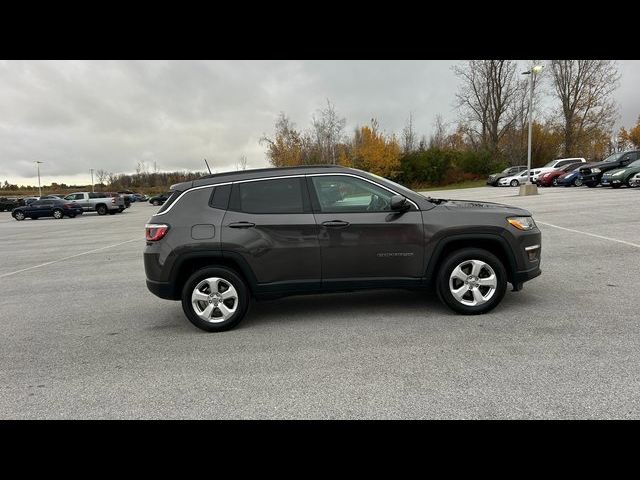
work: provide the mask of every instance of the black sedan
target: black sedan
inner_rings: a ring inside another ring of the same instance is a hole
[[[149,199],[149,203],[155,206],[163,205],[166,200],[170,197],[171,193],[172,192],[167,192],[159,195],[153,196]]]
[[[16,220],[20,221],[26,218],[36,219],[43,217],[52,217],[56,219],[61,219],[65,216],[72,218],[83,213],[82,207],[76,204],[60,199],[45,199],[35,201],[29,205],[19,207],[12,210],[12,215]]]

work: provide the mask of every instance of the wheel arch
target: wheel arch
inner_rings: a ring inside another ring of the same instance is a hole
[[[458,250],[465,248],[478,248],[486,250],[490,252],[500,259],[504,266],[507,273],[507,278],[508,282],[514,284],[517,268],[516,260],[507,240],[496,234],[486,234],[477,233],[473,234],[462,234],[449,236],[442,239],[437,243],[429,259],[425,275],[428,284],[434,285],[435,276],[444,260],[448,255]]]

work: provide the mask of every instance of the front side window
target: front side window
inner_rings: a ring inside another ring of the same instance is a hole
[[[234,184],[232,190],[229,209],[247,213],[264,214],[274,214],[303,213],[305,202],[303,198],[302,177],[269,180],[251,181]]]
[[[390,211],[391,198],[393,193],[364,180],[353,177],[336,175],[337,176],[313,176],[312,179],[320,208],[323,213],[337,213],[374,211]]]

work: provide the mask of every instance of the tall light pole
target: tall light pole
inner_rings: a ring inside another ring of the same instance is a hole
[[[41,198],[42,194],[41,189],[40,170],[39,165],[45,162],[40,161],[36,161],[33,163],[36,163],[37,167],[38,182],[39,190],[39,195]]]
[[[528,153],[527,166],[528,176],[525,185],[521,185],[519,193],[521,195],[533,195],[538,193],[537,189],[537,185],[531,183],[531,162],[532,140],[532,128],[533,108],[533,104],[535,84],[535,77],[544,67],[541,65],[537,65],[532,67],[529,71],[522,72],[523,75],[529,75],[529,89],[530,93],[529,106],[528,145]]]
[[[94,170],[92,167],[90,170],[91,174],[91,178],[92,192],[94,192],[94,183],[93,174]]]

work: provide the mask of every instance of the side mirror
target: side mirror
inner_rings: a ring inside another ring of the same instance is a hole
[[[399,195],[392,195],[390,205],[391,210],[396,211],[405,211],[409,209],[411,205],[407,201],[406,197]]]

